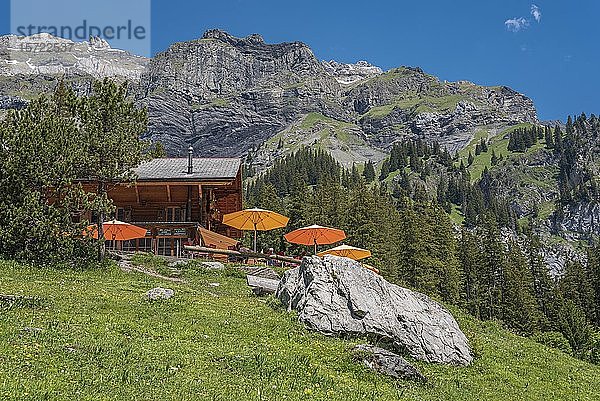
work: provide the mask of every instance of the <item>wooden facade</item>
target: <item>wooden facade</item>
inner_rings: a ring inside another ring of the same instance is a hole
[[[241,161],[237,159],[194,159],[190,158],[178,159],[157,159],[143,164],[135,170],[137,177],[135,182],[110,186],[108,194],[117,209],[113,218],[147,228],[148,232],[146,238],[124,242],[117,245],[124,250],[141,250],[169,256],[181,256],[184,244],[202,244],[198,229],[202,227],[234,239],[241,238],[243,232],[222,224],[223,214],[242,210],[242,180]],[[85,184],[87,190],[93,191],[95,185],[92,181]]]

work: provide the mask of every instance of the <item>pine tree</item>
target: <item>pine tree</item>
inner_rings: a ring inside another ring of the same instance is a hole
[[[546,126],[545,129],[545,138],[546,148],[549,149],[553,149],[554,147],[554,142],[551,128],[548,126]]]
[[[565,272],[558,284],[561,295],[564,299],[570,300],[582,310],[590,321],[595,320],[595,295],[590,276],[586,270],[586,266],[579,262],[575,261],[568,261],[565,266]]]
[[[509,251],[507,255],[507,260],[503,270],[502,285],[502,319],[507,325],[521,334],[530,335],[537,328],[540,315],[537,306],[536,301],[533,295],[532,281],[526,260],[516,242],[509,245]]]
[[[472,153],[470,152],[469,151],[468,160],[468,164],[466,165],[470,166],[472,165],[474,161],[474,157]]]
[[[374,181],[375,177],[375,171],[373,163],[370,160],[364,165],[363,176],[368,184]]]
[[[569,115],[567,119],[566,126],[566,133],[569,135],[573,134],[574,132],[573,118]]]
[[[553,140],[554,144],[554,148],[555,152],[561,152],[563,149],[563,141],[562,132],[559,126],[557,124],[554,131],[554,136]]]
[[[99,201],[95,212],[97,216],[98,236],[103,239],[103,225],[107,209],[111,203],[108,198],[109,186],[122,182],[128,182],[134,178],[132,170],[144,160],[144,154],[147,144],[140,140],[141,135],[146,131],[147,123],[147,113],[145,109],[139,109],[128,97],[126,84],[118,85],[112,81],[106,80],[94,82],[92,96],[81,98],[81,109],[80,116],[82,136],[86,157],[81,161],[80,174],[97,182],[97,194]],[[98,255],[101,260],[104,255],[104,248],[101,247]]]
[[[585,314],[577,304],[571,300],[564,300],[561,305],[558,312],[558,327],[561,332],[569,342],[575,355],[582,358],[590,344],[591,338],[593,332],[592,328],[586,318]]]
[[[590,248],[588,252],[588,265],[587,270],[591,286],[594,292],[593,294],[594,298],[594,309],[595,313],[592,320],[594,324],[598,327],[600,327],[600,244]]]
[[[482,263],[480,275],[480,281],[485,289],[481,310],[481,314],[484,319],[502,318],[502,310],[501,306],[505,259],[503,246],[500,239],[500,234],[495,219],[490,214],[484,216],[481,235],[482,243]]]
[[[383,161],[379,178],[380,181],[384,181],[388,176],[390,173],[390,164],[389,159],[387,159]]]
[[[526,236],[527,240],[526,245],[527,255],[530,273],[533,285],[533,293],[537,302],[541,315],[541,325],[543,329],[550,329],[550,321],[556,321],[556,307],[553,295],[553,289],[554,285],[545,262],[541,254],[542,247],[539,236],[536,235],[530,225],[526,230]]]
[[[494,150],[495,149],[492,149],[491,164],[494,166],[498,164],[498,158]]]
[[[25,109],[9,111],[5,119],[0,122],[0,218],[0,257],[32,262],[40,266],[52,264],[75,263],[76,254],[89,249],[86,242],[77,240],[86,224],[73,224],[72,215],[81,216],[80,211],[90,209],[93,200],[74,181],[78,176],[79,163],[85,156],[79,137],[81,133],[77,122],[79,101],[73,91],[60,82],[53,96],[42,96],[31,101]],[[48,197],[53,198],[54,202],[48,202]]]
[[[472,315],[479,319],[482,319],[481,309],[483,305],[483,298],[485,291],[480,280],[480,269],[482,256],[479,249],[478,243],[474,235],[464,228],[461,233],[459,253],[459,258],[464,276],[463,285],[464,302],[467,309]]]
[[[480,143],[481,151],[483,152],[487,152],[488,150],[488,146],[487,141],[483,138],[481,138]]]
[[[433,274],[437,277],[436,284],[435,293],[440,295],[444,301],[455,304],[459,301],[462,284],[462,273],[457,255],[457,246],[451,222],[444,210],[432,203],[428,209],[426,224],[432,231],[426,244],[425,249],[428,256]]]
[[[349,179],[349,185],[351,188],[360,185],[362,182],[362,178],[358,171],[358,170],[355,164],[353,163],[350,174]]]
[[[52,96],[35,99],[25,110],[10,114],[0,125],[1,177],[9,180],[10,184],[2,182],[3,194],[0,198],[0,253],[13,252],[12,258],[36,259],[43,264],[51,258],[55,261],[68,259],[81,252],[87,240],[76,240],[84,229],[73,222],[73,215],[83,217],[82,211],[92,211],[101,217],[112,210],[112,203],[107,195],[109,186],[133,179],[131,170],[151,154],[148,144],[139,139],[147,127],[146,111],[135,106],[127,97],[126,85],[118,85],[109,80],[94,82],[91,95],[79,97],[61,82]],[[91,178],[98,183],[97,194],[85,193],[80,185],[74,183],[77,178]],[[18,239],[24,232],[19,233],[24,217],[28,222],[27,238]],[[19,160],[20,165],[15,171],[14,160]],[[99,237],[103,238],[101,227]],[[18,248],[12,249],[20,241]],[[103,248],[99,247],[101,257]]]

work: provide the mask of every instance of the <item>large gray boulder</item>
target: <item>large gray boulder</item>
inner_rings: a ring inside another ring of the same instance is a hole
[[[299,320],[309,328],[330,335],[368,335],[387,342],[394,350],[424,361],[460,365],[469,365],[473,358],[466,338],[453,317],[444,307],[422,294],[389,283],[382,277],[364,268],[358,263],[352,260],[328,255],[322,259],[316,256],[304,258],[300,267],[287,271],[281,281],[276,294],[289,311],[293,310],[297,311]]]

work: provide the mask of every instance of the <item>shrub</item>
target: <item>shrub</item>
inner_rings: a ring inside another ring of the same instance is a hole
[[[550,331],[538,333],[532,336],[532,339],[538,343],[545,345],[549,347],[557,349],[563,352],[568,354],[572,354],[572,349],[568,341],[561,332]]]

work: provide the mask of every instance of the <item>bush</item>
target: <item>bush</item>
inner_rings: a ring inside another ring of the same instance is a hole
[[[532,339],[538,343],[545,345],[549,347],[557,349],[563,352],[572,355],[572,349],[568,341],[561,332],[549,331],[545,332],[538,333],[532,336]]]
[[[585,356],[585,359],[592,363],[597,364],[595,365],[600,365],[600,332],[595,332],[591,337],[588,349]]]

